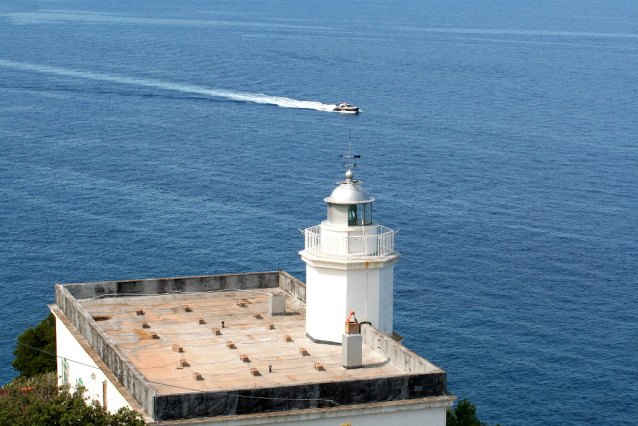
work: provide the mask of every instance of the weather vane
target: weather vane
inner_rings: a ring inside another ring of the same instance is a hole
[[[348,169],[352,168],[356,168],[357,164],[355,163],[351,163],[352,159],[359,159],[362,157],[359,155],[352,155],[351,152],[351,133],[349,136],[349,150],[348,155],[341,155],[338,157],[343,158],[348,158],[348,161],[345,163],[343,163],[343,167],[348,167]]]

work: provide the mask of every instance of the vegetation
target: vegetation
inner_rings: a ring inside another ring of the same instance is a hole
[[[56,370],[56,357],[51,355],[56,353],[56,340],[55,317],[50,313],[41,323],[34,328],[30,328],[18,337],[19,344],[13,354],[15,355],[15,359],[12,364],[15,369],[20,372],[19,377],[24,378],[33,377],[39,374],[54,371]],[[44,351],[49,353],[40,352]]]
[[[84,395],[85,389],[81,387],[70,393],[68,386],[58,388],[56,373],[49,372],[28,378],[24,377],[18,377],[11,383],[0,389],[0,426],[82,426],[86,425],[99,426],[142,426],[146,424],[139,413],[123,408],[114,414],[109,414],[97,402],[88,403]]]
[[[69,386],[58,387],[56,373],[56,340],[55,317],[50,313],[38,326],[28,329],[18,337],[19,344],[14,352],[15,358],[12,365],[20,374],[14,381],[0,388],[0,426],[82,426],[86,425],[97,426],[142,426],[146,423],[138,412],[123,408],[114,414],[107,413],[97,402],[88,402],[90,398],[85,397],[85,388],[77,386],[72,393]]]
[[[447,413],[447,426],[489,426],[488,424],[480,421],[476,415],[476,406],[464,398],[463,400],[459,401],[455,408],[448,408]]]

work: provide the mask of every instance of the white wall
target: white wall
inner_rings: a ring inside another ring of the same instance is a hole
[[[56,317],[56,347],[58,358],[58,365],[57,372],[59,385],[63,385],[63,363],[65,358],[68,364],[68,384],[74,389],[80,379],[87,392],[85,395],[98,402],[103,406],[103,382],[107,381],[107,398],[106,402],[108,411],[113,413],[122,407],[132,408],[118,390],[108,378],[104,372],[100,370],[93,359],[76,339],[71,332],[60,319]]]
[[[354,310],[357,318],[359,322],[368,321],[375,328],[386,334],[391,336],[393,331],[393,264],[380,268],[374,268],[350,270],[343,272],[347,272],[347,298],[346,307],[347,311]]]
[[[393,273],[394,265],[389,265],[379,270],[379,301],[378,322],[378,326],[375,326],[378,330],[389,336],[392,336],[393,330]]]
[[[366,414],[354,414],[339,418],[332,418],[328,419],[324,418],[317,419],[296,421],[293,423],[288,422],[274,423],[274,425],[291,426],[292,424],[296,425],[311,426],[338,426],[351,422],[353,426],[445,426],[446,422],[446,407],[436,408],[408,411],[399,411],[382,413]]]
[[[346,275],[342,271],[325,268],[318,268],[308,264],[306,270],[306,332],[315,339],[336,342],[341,342],[341,335],[345,328],[344,324],[347,316],[344,316],[346,300]]]
[[[355,407],[344,407],[338,410],[307,410],[295,412],[288,414],[275,414],[259,416],[242,416],[225,419],[221,418],[206,420],[193,419],[193,424],[199,426],[240,426],[259,425],[282,426],[339,426],[351,422],[351,426],[446,426],[446,408],[452,405],[456,397],[440,397],[429,400],[406,403],[389,403]],[[164,422],[164,426],[182,425],[183,423]]]
[[[378,317],[379,291],[379,284],[378,279],[379,273],[379,269],[359,269],[355,270],[342,271],[347,274],[347,280],[348,284],[346,305],[347,311],[354,311],[359,322],[366,321],[371,322],[373,327],[377,328]]]
[[[384,333],[391,336],[393,331],[393,263],[382,268],[344,269],[328,268],[307,264],[306,273],[307,296],[306,301],[306,332],[315,339],[340,343],[346,319],[350,311],[354,311],[359,322],[367,321]]]

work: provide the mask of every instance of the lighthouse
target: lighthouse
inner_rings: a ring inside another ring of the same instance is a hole
[[[59,384],[85,385],[88,397],[112,413],[124,406],[135,410],[149,422],[190,425],[213,424],[261,424],[318,425],[339,424],[445,426],[447,410],[457,398],[446,389],[446,372],[402,345],[393,328],[393,268],[400,255],[394,251],[394,231],[373,221],[373,200],[350,170],[327,199],[327,219],[320,224],[305,230],[305,249],[299,253],[307,266],[306,284],[282,270],[234,274],[113,281],[56,285],[56,303],[49,305],[56,318],[56,344]]]
[[[305,238],[305,249],[299,253],[306,264],[306,331],[308,336],[317,342],[340,343],[344,329],[344,323],[350,311],[354,311],[359,322],[367,322],[386,335],[393,336],[393,269],[401,254],[394,251],[395,231],[379,224],[373,220],[373,202],[375,201],[362,186],[362,181],[355,180],[353,171],[348,167],[344,181],[340,181],[329,197],[323,199],[327,204],[327,219],[320,224],[304,230]]]

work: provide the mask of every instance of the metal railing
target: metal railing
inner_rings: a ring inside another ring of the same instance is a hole
[[[335,232],[326,230],[322,230],[320,225],[305,229],[303,232],[305,236],[305,251],[316,256],[324,256],[342,258],[361,258],[382,257],[387,256],[394,252],[394,236],[396,231],[380,225],[378,225],[374,228],[366,227],[366,229],[361,231],[351,231],[349,235],[346,235],[342,232]]]

